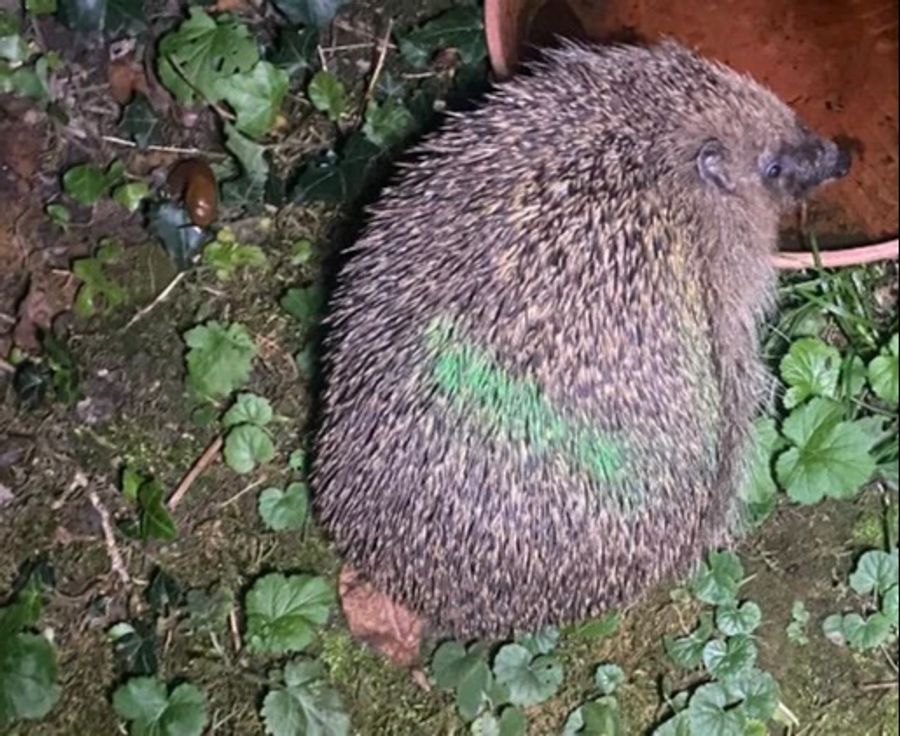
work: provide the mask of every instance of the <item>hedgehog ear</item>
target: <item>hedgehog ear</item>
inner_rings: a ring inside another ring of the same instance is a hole
[[[731,193],[735,192],[735,187],[727,168],[726,163],[727,154],[724,145],[717,139],[713,138],[704,142],[697,153],[696,160],[697,168],[701,178],[706,183],[711,184],[726,192]]]

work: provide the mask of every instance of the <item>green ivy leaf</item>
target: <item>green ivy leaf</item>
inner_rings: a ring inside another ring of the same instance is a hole
[[[719,605],[732,602],[735,598],[743,577],[743,567],[738,557],[733,552],[710,552],[700,571],[695,578],[692,584],[693,593],[700,601],[713,605]]]
[[[370,174],[382,153],[382,149],[372,143],[360,132],[349,137],[341,149],[339,156],[332,153],[316,159],[306,166],[292,189],[291,198],[296,201],[321,201],[337,204],[350,202],[356,198],[362,190]]]
[[[542,702],[555,694],[562,682],[563,676],[563,667],[554,657],[546,655],[534,657],[528,649],[518,644],[507,644],[499,650],[494,660],[493,671],[498,683],[508,687],[510,702],[515,705],[528,706]]]
[[[288,88],[289,79],[287,73],[268,62],[262,61],[254,66],[250,72],[237,74],[217,80],[218,97],[227,101],[238,116],[234,124],[238,130],[252,138],[263,138],[271,129],[280,110]]]
[[[883,594],[898,583],[898,558],[896,550],[891,554],[878,550],[872,550],[863,554],[859,560],[856,568],[849,578],[849,582],[854,591],[861,595],[872,593]]]
[[[373,101],[368,104],[362,130],[369,141],[382,148],[388,148],[402,141],[415,125],[415,120],[410,112],[400,101],[390,99],[380,105]]]
[[[145,149],[151,145],[159,145],[163,143],[163,138],[160,119],[148,101],[146,97],[138,93],[124,110],[118,128],[124,137],[134,141],[141,150]]]
[[[841,498],[851,498],[871,476],[876,465],[870,453],[873,439],[865,434],[859,422],[841,422],[841,407],[828,400],[817,398],[794,410],[784,422],[782,432],[795,446],[781,454],[776,463],[777,477],[791,499],[802,504],[816,503],[826,496]]]
[[[734,602],[724,604],[716,610],[716,625],[725,636],[749,635],[760,625],[762,616],[759,606],[751,600],[739,606]]]
[[[255,651],[277,653],[302,651],[312,640],[316,629],[326,622],[330,607],[335,603],[335,593],[324,578],[305,575],[284,576],[278,573],[272,573],[257,580],[246,596],[245,606],[249,644]]]
[[[133,623],[125,622],[117,623],[110,628],[107,635],[113,646],[114,655],[120,671],[130,675],[151,675],[156,673],[158,666],[157,648],[158,644],[155,628],[141,621],[137,621]]]
[[[243,393],[238,396],[235,402],[225,414],[222,421],[225,427],[232,427],[240,424],[247,423],[263,427],[272,420],[273,414],[271,405],[266,398],[250,393]]]
[[[308,97],[316,109],[327,114],[330,120],[337,122],[347,107],[346,92],[343,84],[335,77],[324,69],[315,74],[308,87]]]
[[[268,462],[274,457],[275,451],[271,438],[266,431],[257,426],[250,424],[243,424],[230,430],[226,436],[223,455],[227,465],[238,474],[245,474],[250,472],[259,464],[264,464]]]
[[[284,687],[271,690],[265,697],[261,713],[267,734],[274,736],[347,736],[350,732],[350,722],[337,692],[328,686],[322,665],[316,661],[299,659],[288,663],[284,670]]]
[[[303,288],[293,287],[288,289],[279,301],[280,306],[293,317],[305,325],[314,323],[322,311],[324,304],[324,293],[319,284]]]
[[[732,677],[754,666],[757,656],[757,647],[749,636],[733,636],[723,641],[716,639],[709,642],[703,650],[703,662],[707,670],[713,677],[720,678]]]
[[[200,736],[207,722],[206,703],[204,693],[192,683],[182,683],[169,693],[165,684],[155,677],[135,677],[118,688],[113,695],[113,708],[120,717],[132,723],[131,733],[137,736]]]
[[[26,633],[17,633],[0,636],[0,725],[7,725],[18,719],[42,719],[58,701],[60,689],[56,683],[57,669],[55,652],[51,644],[44,637]]]
[[[55,224],[66,231],[71,221],[71,212],[67,206],[57,203],[51,203],[46,206],[45,211],[49,219]]]
[[[182,105],[193,105],[198,93],[209,102],[218,101],[218,80],[249,72],[259,60],[256,43],[246,26],[229,14],[219,14],[215,20],[198,6],[190,6],[189,11],[190,15],[176,30],[164,36],[159,43],[158,68],[161,81],[175,96]]]
[[[308,508],[308,493],[306,485],[302,483],[296,482],[288,485],[285,491],[274,487],[263,490],[259,498],[259,513],[267,528],[275,531],[298,530],[302,528],[306,520]]]
[[[195,632],[217,632],[224,629],[227,618],[233,607],[234,601],[233,591],[226,587],[218,585],[208,590],[200,589],[190,589],[186,595],[185,607],[188,614],[188,624],[190,629]]]
[[[140,509],[139,535],[142,540],[156,539],[164,541],[171,541],[177,536],[177,530],[174,522],[164,503],[165,491],[157,481],[148,481],[141,486],[138,492],[137,502]]]
[[[62,180],[64,192],[73,199],[83,205],[91,205],[100,199],[121,177],[121,169],[113,165],[106,171],[92,164],[81,164],[69,168],[64,174]]]
[[[880,399],[894,405],[898,405],[898,393],[900,393],[900,360],[897,359],[900,352],[900,336],[895,334],[886,347],[882,349],[881,353],[870,362],[868,368],[868,378],[874,392]]]
[[[704,649],[713,631],[712,617],[708,614],[702,614],[698,626],[689,636],[679,637],[673,637],[665,636],[664,645],[668,655],[675,664],[684,669],[691,670],[696,668],[701,664]]]
[[[237,323],[232,324],[210,321],[193,328],[184,334],[184,339],[189,349],[186,359],[188,373],[187,384],[199,396],[205,398],[223,398],[248,381],[252,361],[256,354],[256,347],[244,326]]]
[[[112,193],[113,199],[130,213],[137,211],[144,199],[148,197],[150,193],[149,185],[142,181],[137,181],[121,185],[115,188]]]
[[[838,350],[817,338],[804,338],[794,342],[781,362],[780,369],[782,378],[789,387],[784,399],[784,408],[791,409],[812,396],[834,398],[836,394],[841,362],[841,356]]]
[[[269,164],[266,158],[266,147],[257,143],[240,133],[234,125],[227,122],[224,126],[225,138],[225,147],[239,162],[244,177],[256,189],[263,189],[268,179],[269,173]]]
[[[314,67],[318,42],[318,30],[311,28],[282,28],[279,32],[275,46],[275,50],[270,59],[273,64],[284,71],[290,77],[305,73]]]
[[[416,68],[425,68],[437,50],[452,48],[456,50],[464,64],[473,66],[486,57],[486,51],[484,30],[481,10],[475,6],[458,6],[448,10],[432,20],[406,34],[400,41],[400,51],[406,61]]]

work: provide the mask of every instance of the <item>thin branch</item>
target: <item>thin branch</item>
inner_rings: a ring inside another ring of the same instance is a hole
[[[227,157],[223,153],[194,148],[186,148],[171,146],[149,145],[142,150],[154,152],[182,155],[200,155],[212,157]],[[105,142],[124,147],[133,148],[139,148],[138,144],[132,141],[114,136],[104,135],[100,138]]]
[[[204,471],[214,460],[223,446],[224,439],[222,435],[217,435],[183,478],[171,495],[167,503],[167,508],[172,512],[191,486]]]
[[[115,540],[114,531],[109,512],[103,504],[95,491],[89,491],[89,498],[92,505],[100,517],[101,523],[106,545],[107,553],[110,560],[112,569],[119,577],[124,584],[128,585],[131,583],[131,579]]]
[[[124,332],[145,316],[168,297],[177,285],[186,275],[187,271],[180,271],[158,295],[150,304],[144,307],[135,314],[121,330]]]
[[[837,250],[818,251],[819,262],[817,264],[815,254],[811,252],[780,252],[773,255],[772,259],[776,268],[787,270],[803,270],[817,267],[828,268],[837,268],[897,259],[900,248],[898,239],[894,239],[873,245]]]
[[[389,19],[388,26],[382,41],[377,62],[368,86],[364,100],[366,102],[371,101],[374,95],[376,84],[382,72],[390,44],[390,40],[393,24],[393,20]]]

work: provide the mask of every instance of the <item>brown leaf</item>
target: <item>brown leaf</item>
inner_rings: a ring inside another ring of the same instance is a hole
[[[107,71],[108,79],[113,99],[120,105],[124,106],[130,101],[136,92],[147,93],[147,83],[142,66],[132,56],[121,58],[109,61]]]
[[[338,583],[343,612],[352,635],[391,660],[397,666],[410,667],[418,660],[423,628],[423,620],[404,606],[377,590],[346,563],[342,568]]]

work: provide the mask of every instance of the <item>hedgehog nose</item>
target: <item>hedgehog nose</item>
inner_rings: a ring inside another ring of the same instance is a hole
[[[845,176],[849,173],[851,166],[851,158],[850,151],[845,148],[837,147],[837,153],[833,171],[836,178],[840,178]]]

